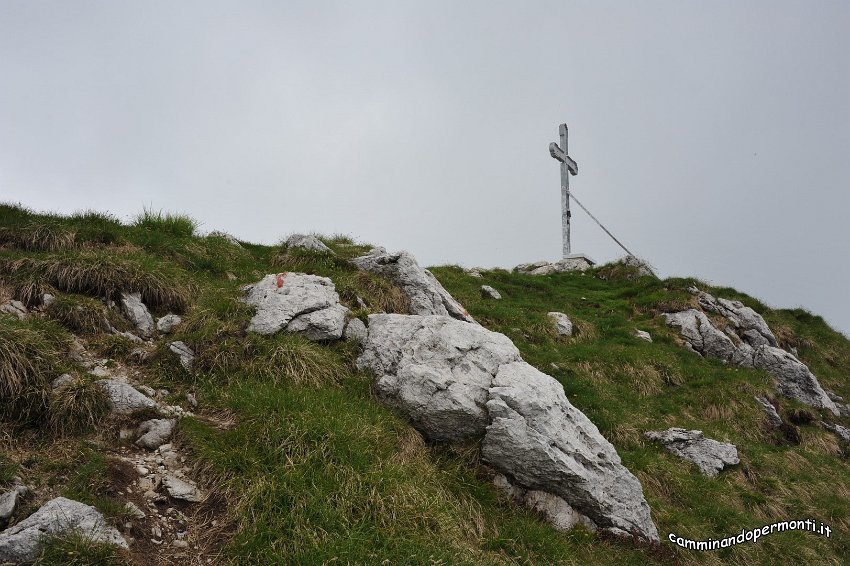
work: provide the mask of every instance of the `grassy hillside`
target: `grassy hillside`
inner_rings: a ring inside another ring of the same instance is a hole
[[[342,236],[323,239],[337,254],[332,257],[197,235],[191,218],[146,212],[129,225],[97,212],[65,217],[32,213],[16,206],[0,205],[0,292],[36,308],[44,291],[58,297],[51,307],[22,321],[0,315],[0,363],[28,369],[19,384],[0,366],[2,403],[0,487],[17,474],[37,489],[19,519],[53,493],[94,504],[127,534],[117,432],[120,423],[107,416],[82,367],[64,354],[76,335],[89,351],[134,370],[136,378],[156,389],[167,388],[174,404],[193,392],[200,403],[194,417],[181,420],[176,441],[185,452],[210,499],[191,509],[193,563],[254,564],[514,564],[777,563],[841,563],[850,553],[850,453],[800,405],[780,398],[782,416],[798,422],[783,434],[770,429],[752,395],[774,395],[771,378],[761,371],[729,368],[686,351],[657,315],[691,306],[690,280],[631,279],[628,270],[604,267],[592,272],[538,277],[493,270],[475,279],[454,266],[435,268],[432,272],[483,326],[510,336],[528,362],[562,382],[568,396],[616,447],[627,467],[640,479],[663,540],[670,531],[694,539],[718,538],[776,521],[813,518],[834,529],[832,538],[791,531],[718,552],[685,551],[665,542],[656,547],[600,536],[582,529],[560,534],[529,511],[501,497],[489,482],[475,446],[430,446],[402,419],[375,401],[370,390],[371,378],[354,370],[356,347],[346,343],[319,345],[292,335],[260,336],[243,332],[253,311],[239,301],[240,287],[274,271],[302,271],[331,277],[353,315],[405,311],[406,299],[390,281],[355,270],[345,260],[369,249]],[[696,283],[717,296],[739,299],[763,314],[785,347],[795,347],[826,388],[850,399],[850,342],[808,311],[773,311],[749,296]],[[737,444],[742,463],[710,479],[641,436],[643,432],[672,426],[702,429],[708,437]],[[138,291],[154,314],[181,313],[185,322],[141,352],[136,345],[100,329],[104,316],[122,330],[128,324],[101,299],[114,299],[123,291]],[[45,564],[159,564],[173,560],[150,545],[133,545],[128,555],[76,541],[52,541],[41,560]],[[79,376],[78,396],[60,403],[48,395],[49,382],[64,371]],[[566,312],[579,327],[574,338],[557,337],[546,318],[548,311]],[[180,339],[197,352],[194,373],[185,372],[165,344]],[[481,299],[479,285],[490,284],[502,293],[502,301]],[[634,338],[635,328],[651,332],[653,344]],[[141,541],[147,535],[135,526],[128,531]],[[368,308],[356,308],[355,297],[363,298]]]

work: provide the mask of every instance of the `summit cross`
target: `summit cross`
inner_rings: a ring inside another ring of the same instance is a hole
[[[565,259],[571,254],[570,231],[570,221],[571,215],[569,205],[569,175],[577,175],[578,171],[577,164],[568,154],[568,129],[566,124],[562,123],[559,127],[560,141],[560,146],[554,142],[549,144],[549,151],[551,156],[560,162],[561,182],[562,228],[562,246],[563,258]]]

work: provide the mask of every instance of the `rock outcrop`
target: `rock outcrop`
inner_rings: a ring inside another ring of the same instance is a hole
[[[761,396],[755,396],[754,398],[762,408],[771,426],[775,428],[779,428],[784,424],[775,406],[768,398]]]
[[[73,533],[96,542],[111,544],[127,549],[127,542],[116,529],[107,525],[101,513],[91,506],[62,497],[58,497],[47,502],[40,509],[24,520],[0,533],[0,563],[25,564],[34,562],[38,558],[44,538],[67,536]]]
[[[340,304],[339,297],[331,280],[325,277],[300,273],[267,274],[260,282],[245,287],[246,295],[245,302],[256,307],[256,313],[248,327],[248,331],[264,334],[272,334],[281,330],[302,334],[309,339],[320,341],[341,339],[345,326],[348,309]]]
[[[19,500],[28,493],[28,489],[22,485],[17,485],[12,488],[0,494],[0,528],[5,527],[9,520],[16,510]]]
[[[411,314],[420,315],[443,315],[469,322],[475,321],[464,308],[451,296],[428,270],[421,267],[410,253],[403,251],[390,254],[382,247],[375,247],[367,254],[350,261],[359,268],[387,277],[393,281],[403,290],[410,302]]]
[[[528,490],[514,485],[502,474],[496,474],[493,480],[495,487],[506,496],[519,503],[539,513],[551,524],[557,529],[563,531],[568,531],[578,525],[582,525],[592,531],[596,531],[596,525],[591,520],[574,509],[562,498],[546,492],[537,490]]]
[[[15,300],[11,300],[1,305],[0,306],[0,312],[11,314],[15,316],[20,320],[22,320],[27,317],[28,312],[26,306],[22,302]]]
[[[145,304],[142,302],[140,293],[122,293],[121,298],[121,308],[125,315],[133,324],[142,338],[151,338],[155,327],[153,319]]]
[[[649,332],[638,329],[636,329],[635,332],[635,336],[640,339],[651,343],[653,342],[651,335]]]
[[[702,473],[710,477],[714,477],[728,465],[738,464],[739,460],[736,447],[732,444],[719,442],[715,440],[704,438],[702,431],[672,427],[664,431],[654,431],[646,432],[645,436],[652,440],[658,441],[673,454],[696,464]]]
[[[576,255],[553,262],[541,261],[530,263],[518,264],[513,271],[533,275],[547,275],[572,271],[584,271],[592,267],[596,263],[588,257],[581,255]]]
[[[559,382],[522,361],[518,350],[507,336],[444,316],[370,315],[369,333],[357,366],[375,373],[375,392],[383,402],[405,414],[420,433],[434,441],[453,442],[482,437],[482,459],[523,489],[545,492],[562,498],[567,504],[602,528],[657,541],[658,535],[638,481],[622,464],[614,448],[582,413],[570,404]]]
[[[547,315],[549,319],[553,322],[555,330],[558,335],[568,337],[573,335],[573,323],[566,314],[559,312],[549,312]]]
[[[287,238],[285,245],[288,249],[300,249],[317,252],[333,254],[332,250],[323,243],[316,237],[312,235],[294,234]]]
[[[817,379],[806,366],[790,353],[769,344],[777,341],[764,320],[754,311],[736,301],[716,300],[704,292],[700,296],[700,305],[719,314],[728,313],[731,326],[727,328],[725,333],[718,329],[702,311],[693,309],[662,315],[668,325],[677,329],[688,347],[706,357],[718,359],[730,364],[742,367],[753,367],[767,371],[777,380],[777,390],[783,395],[814,407],[827,409],[837,415],[839,411],[835,404],[821,387]]]

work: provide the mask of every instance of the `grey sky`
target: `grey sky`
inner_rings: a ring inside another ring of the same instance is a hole
[[[734,286],[781,307],[803,305],[850,334],[850,269],[847,232],[850,203],[850,2],[694,2],[338,2],[50,2],[1,0],[0,5],[0,198],[44,210],[101,209],[126,218],[146,207],[191,213],[208,229],[224,229],[251,241],[273,242],[293,231],[343,232],[391,249],[411,249],[423,263],[504,266],[540,259],[557,259],[560,249],[559,168],[546,149],[562,120],[570,126],[570,151],[581,171],[570,183],[577,196],[634,251],[654,264],[662,275],[691,275]],[[580,210],[574,211],[573,249],[606,261],[622,254]]]

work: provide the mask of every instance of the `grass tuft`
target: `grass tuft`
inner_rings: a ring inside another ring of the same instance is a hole
[[[56,537],[49,538],[43,541],[41,554],[34,564],[37,566],[129,566],[130,562],[124,553],[117,546],[95,542],[80,534],[73,534],[67,537],[60,538]]]
[[[46,310],[48,316],[56,320],[71,331],[82,334],[95,334],[102,330],[105,322],[109,319],[106,307],[101,301],[87,297],[63,295],[55,298]]]
[[[91,379],[87,378],[74,377],[70,382],[62,385],[51,395],[49,407],[47,425],[55,436],[73,435],[93,431],[109,412],[110,408],[108,397],[103,389]]]
[[[0,228],[0,245],[7,245],[27,251],[55,251],[71,249],[76,246],[74,232],[53,222],[41,222],[33,221],[21,226]]]
[[[61,373],[61,356],[67,344],[67,337],[57,330],[42,322],[23,322],[10,317],[0,317],[0,419],[19,423],[30,423],[42,418],[47,408],[51,381]]]
[[[150,231],[157,232],[177,237],[189,237],[194,235],[198,225],[197,221],[186,215],[176,214],[159,211],[155,211],[146,208],[133,220],[133,226]]]

